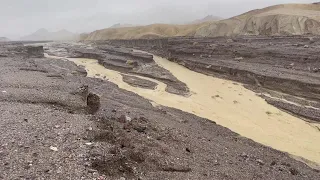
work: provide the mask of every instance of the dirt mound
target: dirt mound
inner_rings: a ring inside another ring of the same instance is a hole
[[[256,10],[251,11],[229,19],[216,22],[213,22],[198,29],[194,36],[207,37],[223,36],[246,35],[289,35],[320,34],[320,4],[286,4],[284,5],[278,5]]]
[[[159,24],[155,24],[144,26],[131,27],[117,28],[109,28],[95,31],[87,35],[85,35],[81,36],[81,40],[95,40],[118,39],[127,39],[150,38],[168,37],[177,36],[194,36],[194,35],[198,28],[208,24],[209,23],[202,23],[198,24],[180,25]]]

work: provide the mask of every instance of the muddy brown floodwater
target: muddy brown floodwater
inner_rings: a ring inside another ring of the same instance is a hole
[[[99,64],[97,60],[76,58],[78,59],[69,59],[77,64],[85,67],[89,77],[101,78],[106,76],[106,79],[116,84],[123,89],[134,92],[143,97],[150,100],[154,106],[161,105],[176,108],[216,122],[218,124],[228,128],[237,133],[243,136],[270,147],[310,161],[308,164],[312,166],[318,166],[320,163],[320,136],[319,125],[315,124],[309,123],[269,105],[265,100],[255,94],[255,93],[232,81],[225,80],[201,74],[190,70],[166,59],[154,56],[155,62],[160,66],[170,71],[179,80],[187,84],[191,93],[188,97],[172,94],[165,91],[166,86],[165,84],[150,78],[138,77],[150,80],[159,84],[155,90],[133,87],[123,81],[120,72],[107,69]],[[99,77],[94,76],[100,73]]]

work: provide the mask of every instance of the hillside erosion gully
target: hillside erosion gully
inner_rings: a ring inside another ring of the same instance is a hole
[[[235,81],[245,84],[246,87],[259,93],[267,93],[277,97],[279,99],[273,101],[266,99],[271,104],[286,111],[290,112],[311,120],[320,121],[320,114],[318,110],[320,97],[320,57],[320,37],[306,37],[302,36],[280,37],[266,37],[208,38],[178,37],[174,38],[156,39],[121,40],[99,41],[95,42],[98,46],[105,44],[116,46],[124,46],[149,52],[166,58],[194,71],[208,75]],[[284,102],[274,103],[280,101],[279,98],[287,100],[293,103]],[[300,104],[297,106],[292,106],[292,104]],[[311,106],[312,108],[305,108]]]

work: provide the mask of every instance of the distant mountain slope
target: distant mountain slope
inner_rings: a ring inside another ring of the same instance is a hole
[[[228,19],[210,23],[198,29],[194,36],[208,37],[221,36],[248,35],[296,35],[311,34],[320,35],[320,4],[285,4],[283,5],[278,5],[269,7],[262,9],[253,10],[235,17]]]
[[[11,40],[5,37],[0,37],[0,42],[7,42]]]
[[[39,30],[27,36],[21,38],[21,40],[39,41],[44,40],[62,41],[63,40],[76,40],[78,39],[78,35],[73,33],[66,30],[62,30],[55,32],[49,32],[48,30],[44,29],[39,29]]]
[[[210,22],[214,21],[218,21],[224,19],[222,18],[217,16],[209,15],[201,19],[196,20],[191,22],[190,24],[197,24],[212,21]]]
[[[253,35],[303,35],[307,34],[320,35],[320,3],[314,3],[312,4],[287,4],[271,6],[266,8],[254,10],[248,12],[231,18],[217,21],[211,21],[217,17],[212,16],[208,16],[203,19],[194,22],[203,22],[196,24],[179,25],[159,24],[155,24],[144,26],[111,28],[95,31],[91,33],[82,35],[80,40],[95,40],[118,39],[154,38],[162,37],[181,36],[211,37],[222,36]]]
[[[129,24],[123,24],[117,23],[119,24],[115,24],[109,27],[110,28],[119,28],[128,27],[132,27],[135,25]]]
[[[95,31],[89,34],[85,34],[81,35],[81,40],[96,40],[119,39],[126,39],[149,38],[169,37],[174,36],[194,36],[195,33],[197,29],[207,24],[208,23],[203,23],[199,24],[180,25],[162,24],[155,24],[144,26],[129,27],[121,28],[109,28]]]

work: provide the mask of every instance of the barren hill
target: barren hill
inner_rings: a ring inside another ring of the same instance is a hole
[[[81,36],[81,40],[95,40],[118,39],[156,38],[164,37],[181,36],[211,37],[222,36],[251,35],[300,35],[309,34],[320,35],[320,4],[316,3],[311,4],[285,4],[272,6],[262,9],[253,10],[243,14],[228,19],[217,21],[206,21],[206,19],[211,19],[216,17],[210,15],[202,20],[197,21],[197,24],[180,25],[158,24],[154,24],[145,26],[114,28],[103,29]]]
[[[320,4],[285,4],[283,5],[279,5],[268,7],[267,8],[254,10],[229,19],[223,20],[217,22],[213,22],[197,30],[195,34],[197,36],[211,36],[209,37],[218,36],[247,35],[294,35],[313,34],[320,35]]]
[[[118,39],[126,39],[149,38],[158,38],[162,37],[181,36],[194,36],[197,29],[208,24],[209,23],[201,23],[201,24],[179,25],[159,24],[155,24],[144,26],[129,27],[119,28],[109,28],[95,31],[87,35],[81,36],[82,41],[83,40],[95,40]]]
[[[4,37],[0,37],[0,42],[5,42],[10,41],[8,38]]]
[[[44,29],[39,29],[39,30],[31,34],[21,38],[21,40],[29,40],[33,41],[44,40],[51,40],[55,41],[68,40],[76,40],[78,36],[78,35],[75,34],[66,30],[62,30],[55,32],[49,32],[48,30]]]

